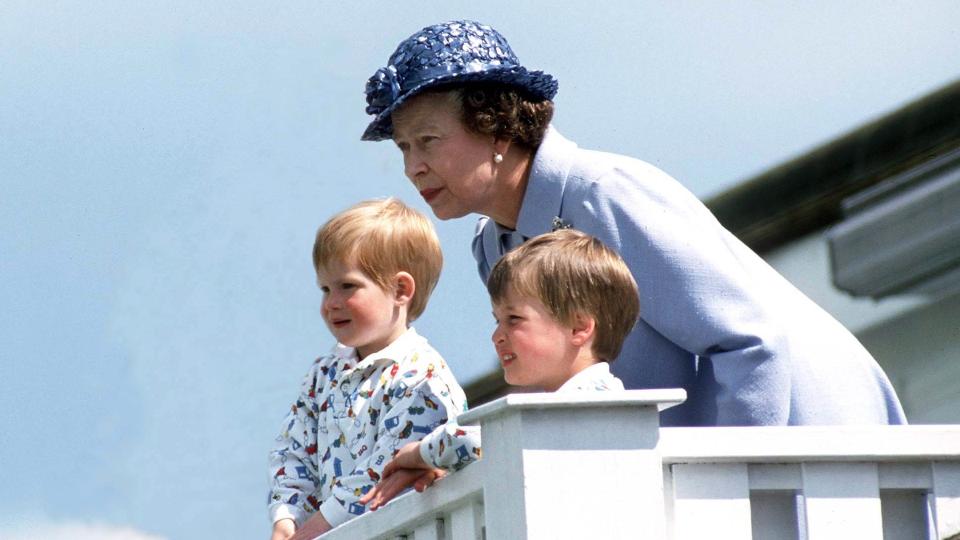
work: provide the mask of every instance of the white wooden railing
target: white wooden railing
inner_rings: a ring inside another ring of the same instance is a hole
[[[513,394],[461,415],[461,422],[483,425],[484,459],[447,477],[422,494],[409,493],[324,535],[322,540],[371,539],[443,540],[598,539],[642,538],[683,540],[708,538],[793,540],[854,539],[913,540],[950,539],[960,534],[960,426],[914,426],[711,428],[659,428],[659,411],[684,400],[683,390],[647,390],[618,393],[584,394],[573,399],[569,394]]]

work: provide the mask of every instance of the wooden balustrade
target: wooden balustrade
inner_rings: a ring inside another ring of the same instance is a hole
[[[886,540],[949,539],[960,534],[960,426],[861,426],[714,428],[659,428],[658,411],[684,400],[683,390],[643,390],[618,393],[510,395],[463,414],[461,423],[481,423],[484,437],[484,459],[446,477],[425,492],[404,494],[380,510],[366,514],[323,536],[323,540],[370,539],[445,540],[600,539],[641,538],[682,540],[709,538],[775,540],[880,539]]]

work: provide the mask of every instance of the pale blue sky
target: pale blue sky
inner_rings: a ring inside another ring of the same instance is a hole
[[[560,80],[555,125],[580,145],[641,157],[667,170],[700,196],[709,196],[959,77],[960,5],[954,2],[606,2],[520,3],[497,0],[400,3],[315,2],[59,1],[5,1],[0,8],[0,351],[0,537],[142,538],[132,530],[165,538],[267,538],[264,455],[310,361],[333,344],[320,319],[309,254],[315,228],[333,213],[361,199],[393,195],[428,210],[402,175],[400,156],[392,144],[358,141],[366,123],[362,87],[400,40],[426,25],[454,18],[475,18],[501,29],[524,64],[550,72]],[[492,328],[487,302],[468,251],[474,219],[438,224],[447,260],[442,281],[418,327],[445,355],[465,382],[495,367],[487,337]]]

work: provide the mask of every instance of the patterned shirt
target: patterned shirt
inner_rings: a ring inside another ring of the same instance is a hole
[[[423,438],[420,447],[421,456],[425,462],[437,468],[452,470],[459,470],[481,457],[481,432],[479,426],[460,426],[454,418],[442,425]],[[622,381],[611,373],[607,362],[597,362],[579,372],[565,382],[556,392],[625,390]]]
[[[387,347],[358,361],[355,349],[338,344],[331,353],[316,360],[305,378],[298,398],[287,415],[270,456],[271,489],[268,504],[272,522],[287,518],[293,518],[299,526],[314,512],[319,511],[334,528],[366,510],[357,500],[376,484],[385,465],[401,446],[409,442],[418,440],[467,408],[464,393],[441,356],[412,327]]]

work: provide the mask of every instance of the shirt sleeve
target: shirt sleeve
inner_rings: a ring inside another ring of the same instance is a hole
[[[365,458],[357,460],[354,470],[341,476],[335,483],[330,497],[321,505],[319,510],[331,525],[335,527],[364,512],[366,508],[357,501],[378,482],[383,469],[399,448],[408,443],[419,440],[462,410],[463,406],[450,391],[445,381],[439,378],[421,379],[413,385],[405,381],[415,377],[400,377],[388,389],[390,402],[389,406],[385,406],[378,419],[376,443]]]
[[[319,486],[316,455],[317,449],[317,419],[318,409],[316,400],[310,396],[316,383],[317,370],[319,364],[315,364],[304,380],[300,394],[285,417],[281,430],[269,455],[270,488],[268,511],[272,522],[287,518],[293,519],[299,527],[318,506],[315,496]]]
[[[420,447],[420,453],[423,460],[434,467],[449,470],[457,471],[481,457],[481,430],[479,426],[460,426],[454,419],[439,427],[422,439]]]

